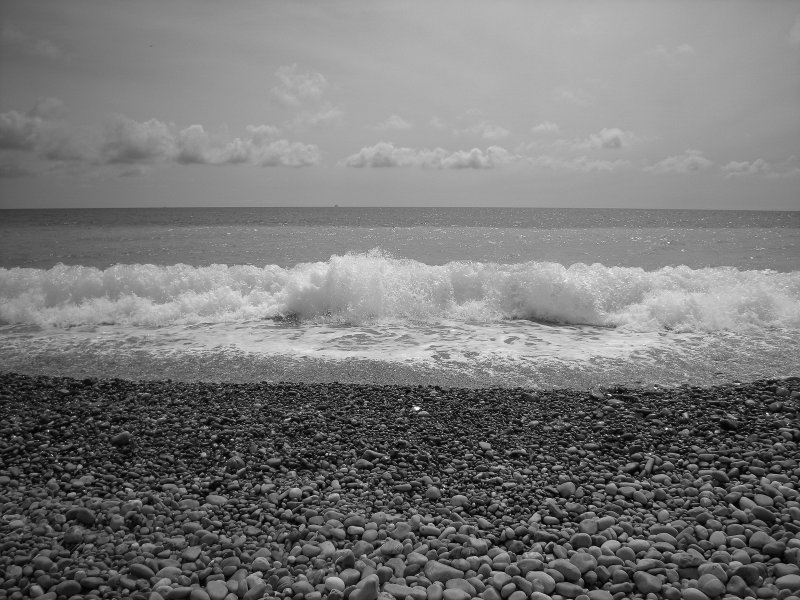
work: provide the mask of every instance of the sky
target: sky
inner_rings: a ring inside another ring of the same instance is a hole
[[[504,206],[771,209],[800,210],[800,1],[631,1],[330,1],[76,0],[2,0],[0,14],[0,208],[219,206]]]

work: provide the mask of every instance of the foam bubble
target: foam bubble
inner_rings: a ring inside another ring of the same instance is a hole
[[[557,263],[531,262],[509,265],[461,260],[436,267],[412,260],[394,258],[376,249],[368,253],[339,255],[322,262],[299,264],[293,267],[228,265],[196,266],[117,265],[106,269],[61,264],[49,269],[0,269],[0,321],[54,328],[106,324],[153,327],[199,323],[226,323],[286,316],[331,323],[438,323],[443,321],[490,322],[513,319],[622,328],[637,331],[676,330],[680,331],[739,330],[750,328],[800,327],[800,272],[743,271],[730,267],[695,269],[683,266],[655,270],[576,263],[567,268]]]

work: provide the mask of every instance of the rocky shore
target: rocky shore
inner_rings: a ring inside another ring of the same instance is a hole
[[[380,600],[546,600],[800,598],[800,378],[700,387],[539,391],[327,384],[223,384],[53,378],[0,374],[0,598],[110,598],[247,600],[261,598]]]

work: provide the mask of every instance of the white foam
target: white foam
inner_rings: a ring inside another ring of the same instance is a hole
[[[56,328],[104,324],[155,327],[201,323],[229,323],[288,316],[321,323],[384,324],[462,322],[489,323],[512,319],[621,328],[636,331],[705,331],[800,327],[800,272],[744,271],[729,267],[694,269],[683,266],[655,270],[576,263],[569,267],[549,262],[530,262],[509,265],[461,260],[436,267],[412,260],[394,258],[376,249],[367,253],[332,256],[328,261],[298,264],[292,268],[214,265],[208,267],[139,265],[118,265],[104,270],[90,267],[58,265],[50,269],[0,269],[0,321]]]

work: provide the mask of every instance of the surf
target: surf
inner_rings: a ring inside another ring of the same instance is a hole
[[[800,272],[749,271],[730,267],[691,268],[684,266],[663,267],[655,270],[581,263],[565,266],[558,263],[534,261],[512,264],[456,260],[439,266],[397,257],[377,249],[368,252],[334,255],[325,261],[302,263],[290,267],[213,264],[209,266],[133,264],[120,264],[107,268],[60,264],[48,269],[18,268],[0,269],[0,322],[54,328],[107,324],[142,327],[241,322],[262,319],[284,319],[287,323],[392,324],[453,321],[487,323],[521,319],[545,323],[619,328],[634,331],[736,331],[778,328],[800,328]]]

